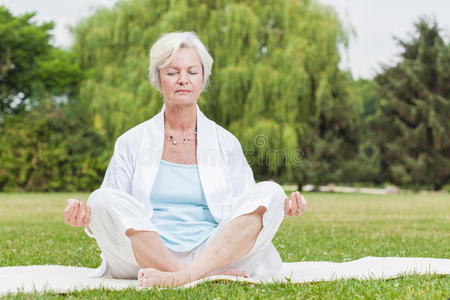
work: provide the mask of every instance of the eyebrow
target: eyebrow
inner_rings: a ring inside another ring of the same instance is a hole
[[[188,68],[199,67],[199,68],[202,66],[196,65],[192,65],[187,67]],[[174,66],[169,66],[166,68],[170,68],[179,69],[178,67]]]

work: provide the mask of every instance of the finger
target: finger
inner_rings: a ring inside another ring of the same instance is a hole
[[[87,226],[89,222],[88,209],[87,205],[85,205],[83,211],[83,215],[84,216],[80,217],[80,226]]]
[[[75,219],[78,212],[79,201],[78,203],[78,201],[74,199],[74,202],[73,200],[72,205],[70,211],[70,217],[73,221]]]
[[[284,211],[286,216],[289,216],[290,204],[289,198],[286,196],[285,200]]]
[[[297,207],[297,203],[295,197],[295,193],[292,193],[291,196],[291,213],[294,215],[296,213],[297,209],[298,205]]]
[[[296,215],[297,216],[299,216],[303,210],[302,202],[301,201],[300,194],[301,193],[297,192],[295,194],[296,198],[295,196],[297,206]]]
[[[73,218],[72,216],[73,212],[73,207],[76,200],[74,199],[68,199],[68,203],[66,208],[65,211],[65,219],[70,226],[71,224],[71,222]]]
[[[79,206],[79,201],[74,201],[73,205],[71,209],[70,221],[72,226],[78,226],[78,215],[80,211]]]
[[[68,199],[67,204],[65,211],[66,214],[70,217],[73,204],[73,199]]]
[[[80,202],[77,202],[75,206],[73,207],[76,208],[76,213],[75,213],[73,218],[74,224],[76,227],[78,222],[78,217],[80,213],[81,209],[80,211]]]
[[[79,207],[79,211],[76,218],[76,224],[79,226],[83,225],[83,219],[86,213],[85,210],[84,203],[82,202],[80,202]]]
[[[290,207],[289,216],[293,217],[294,216],[295,216],[296,203],[295,202],[295,195],[293,199],[292,196],[289,201],[290,201]]]
[[[89,207],[86,203],[86,213],[83,219],[83,225],[85,226],[89,225],[90,218],[91,214],[91,210],[90,205]]]
[[[72,202],[73,199],[68,199],[66,202],[66,209],[65,207],[64,211],[65,216],[66,214],[68,215],[70,211]]]

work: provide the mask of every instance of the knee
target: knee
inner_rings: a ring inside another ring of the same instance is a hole
[[[266,194],[271,196],[277,199],[277,200],[281,200],[280,199],[284,201],[286,195],[283,188],[278,183],[271,181],[264,181],[257,184],[261,186],[261,188]]]
[[[91,193],[88,198],[87,204],[91,209],[91,214],[95,215],[106,211],[110,208],[111,208],[114,197],[113,192],[108,189],[104,189],[100,188]]]
[[[264,181],[259,183],[262,194],[267,196],[271,198],[270,205],[275,209],[280,209],[284,211],[284,202],[286,195],[286,194],[283,188],[278,183],[271,181]]]

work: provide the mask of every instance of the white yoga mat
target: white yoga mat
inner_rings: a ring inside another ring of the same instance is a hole
[[[265,283],[282,282],[301,283],[317,281],[327,281],[352,278],[361,279],[376,279],[397,277],[401,275],[418,274],[450,274],[450,259],[390,257],[365,257],[354,261],[339,263],[319,261],[284,263],[282,272],[262,278],[247,278],[228,276],[211,276],[188,284],[182,287],[191,287],[206,281],[227,280],[255,283]],[[75,290],[100,288],[121,289],[129,287],[139,288],[136,280],[123,280],[108,278],[94,278],[87,276],[93,269],[88,268],[53,265],[33,266],[26,266],[4,267],[0,268],[0,296],[9,293],[41,291],[68,292]]]

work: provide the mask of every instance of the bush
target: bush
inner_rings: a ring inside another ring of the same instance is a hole
[[[109,153],[104,153],[105,144],[95,132],[90,129],[88,116],[82,111],[71,105],[55,105],[46,100],[37,108],[31,111],[18,114],[5,116],[0,128],[0,190],[7,191],[86,191],[94,189],[100,184],[109,159]]]

